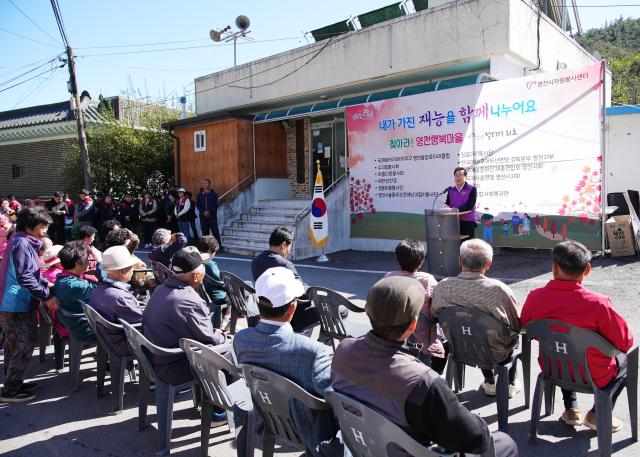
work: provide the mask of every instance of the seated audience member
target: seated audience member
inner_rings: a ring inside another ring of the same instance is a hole
[[[290,324],[296,309],[298,299],[304,292],[304,287],[291,271],[283,267],[276,267],[267,270],[259,277],[255,284],[261,318],[256,327],[244,329],[237,333],[233,341],[234,348],[239,363],[253,364],[281,374],[314,395],[323,397],[326,390],[330,388],[331,358],[324,344],[294,332]],[[313,456],[326,455],[342,456],[342,448],[337,441],[328,444],[335,436],[338,430],[337,422],[330,411],[317,412],[310,410],[297,402],[292,405],[292,416],[302,435],[302,441]]]
[[[493,333],[487,333],[491,353],[496,363],[500,363],[508,359],[519,341],[520,323],[518,315],[518,303],[517,299],[509,287],[501,281],[484,276],[492,264],[493,251],[492,246],[480,239],[472,239],[462,243],[460,247],[459,263],[463,271],[456,277],[443,279],[435,288],[432,297],[431,307],[433,316],[437,317],[439,312],[444,308],[457,306],[478,309],[489,314],[507,326],[514,332],[513,336],[507,337],[500,336]],[[484,380],[482,387],[487,396],[496,396],[496,389],[493,370],[483,369]],[[515,395],[521,390],[516,378],[516,364],[509,372],[509,398]]]
[[[205,268],[199,253],[180,250],[173,256],[172,263],[173,275],[155,289],[148,304],[143,312],[142,321],[145,337],[154,344],[166,348],[179,348],[179,338],[189,338],[205,344],[219,345],[227,341],[226,335],[219,330],[213,328],[206,303],[195,290],[203,281]],[[152,362],[158,375],[164,382],[175,385],[185,383],[193,378],[186,355],[182,354],[171,358],[152,357]]]
[[[63,246],[59,245],[54,245],[47,249],[44,253],[42,260],[42,276],[51,284],[55,284],[57,277],[64,270],[60,262],[58,255]],[[68,330],[61,323],[55,310],[50,309],[52,316],[56,332],[62,339],[68,336]]]
[[[88,225],[78,226],[78,240],[82,241],[88,253],[88,267],[85,274],[95,276],[97,281],[96,271],[98,264],[102,260],[100,251],[93,246],[97,231],[93,226]]]
[[[416,330],[410,339],[410,341],[422,344],[420,360],[425,359],[428,365],[439,374],[443,372],[446,362],[445,348],[441,340],[438,336],[438,325],[431,322],[431,298],[433,290],[438,283],[430,273],[419,271],[423,264],[426,256],[423,244],[415,240],[408,239],[399,243],[395,250],[396,256],[401,269],[387,273],[384,277],[402,276],[416,279],[425,288],[425,301],[420,314]]]
[[[161,228],[154,231],[152,238],[152,246],[149,256],[149,260],[161,263],[167,267],[170,266],[172,256],[187,245],[187,240],[186,235],[180,232],[172,234],[169,230]]]
[[[125,246],[132,256],[139,246],[140,240],[138,236],[130,230],[125,228],[119,228],[112,231],[107,238],[107,244],[109,248],[116,246]],[[134,291],[140,292],[143,290],[150,290],[156,287],[157,285],[152,273],[134,275],[134,276],[129,282]],[[137,259],[137,263],[134,265],[134,269],[146,269],[147,267],[143,260]]]
[[[117,228],[110,233],[107,237],[107,247],[120,246],[125,246],[132,255],[136,251],[140,244],[140,239],[135,233],[128,229],[124,228]]]
[[[492,435],[483,419],[467,410],[449,388],[445,380],[416,358],[403,351],[403,345],[416,328],[419,314],[424,304],[425,291],[422,285],[414,279],[403,277],[389,277],[378,281],[368,293],[365,310],[373,330],[359,339],[347,338],[340,343],[334,354],[331,375],[331,385],[337,391],[370,405],[401,427],[417,440],[425,444],[435,443],[450,452],[460,452],[467,456],[481,454],[488,448]],[[498,432],[493,434],[497,457],[518,456],[517,446],[508,435]]]
[[[611,302],[607,296],[588,290],[582,283],[591,270],[591,253],[583,244],[573,241],[563,241],[555,246],[552,252],[553,261],[552,266],[553,279],[544,286],[530,292],[524,304],[521,317],[521,323],[523,327],[532,320],[550,319],[559,321],[598,333],[619,350],[626,353],[633,344],[633,337],[624,319],[615,311]],[[587,355],[587,362],[593,381],[599,388],[603,388],[617,376],[618,368],[616,358],[606,356],[595,350],[588,350]],[[595,407],[591,408],[582,422],[577,403],[576,393],[566,389],[562,389],[565,410],[561,417],[562,422],[573,426],[582,424],[596,431]],[[622,420],[612,417],[612,432],[618,432],[623,426]],[[613,400],[614,405],[621,389],[614,393]]]
[[[90,341],[95,339],[83,310],[82,303],[89,303],[91,296],[97,285],[93,277],[85,275],[89,264],[87,249],[82,241],[73,241],[65,244],[58,254],[61,264],[64,270],[57,276],[55,284],[52,290],[54,296],[58,299],[60,308],[70,313],[82,314],[82,317],[68,317],[60,312],[56,314],[62,323],[76,339],[83,341]]]
[[[218,242],[214,236],[208,235],[199,238],[195,244],[202,257],[205,267],[205,273],[211,279],[205,279],[204,284],[205,289],[212,301],[213,309],[211,309],[213,326],[219,329],[221,322],[221,306],[226,305],[227,295],[226,290],[220,276],[220,271],[214,258],[219,248]]]
[[[303,281],[292,262],[287,259],[293,247],[293,235],[289,229],[285,227],[277,227],[271,234],[269,240],[269,249],[264,251],[252,260],[251,266],[252,276],[254,283],[266,270],[276,267],[282,267],[291,271],[296,279]],[[302,301],[298,303],[295,314],[292,320],[291,325],[296,333],[305,331],[308,332],[313,327],[319,324],[319,317],[313,305],[309,302],[306,296],[302,296]],[[340,309],[344,319],[348,313],[346,309]]]
[[[114,219],[109,219],[104,222],[102,228],[103,238],[103,242],[101,245],[101,251],[107,250],[109,246],[107,240],[108,237],[112,232],[121,228],[119,220]]]
[[[52,240],[49,238],[45,236],[40,239],[41,243],[42,241],[41,247],[38,252],[39,261],[40,261],[41,268],[44,273],[44,258],[45,252],[49,249],[54,245]]]
[[[58,274],[62,272],[62,267],[58,255],[63,246],[59,245],[54,245],[46,249],[42,257],[42,275],[49,283],[54,284]]]
[[[106,319],[111,322],[119,324],[119,318],[132,324],[142,322],[142,311],[128,284],[133,276],[134,265],[138,264],[140,260],[131,254],[125,246],[114,246],[106,250],[103,254],[103,268],[107,276],[102,280],[94,291],[89,302],[92,307]],[[124,356],[132,354],[123,332],[111,332],[99,326],[96,330],[111,344],[116,353]]]
[[[7,246],[9,237],[14,229],[14,225],[10,218],[6,215],[0,212],[0,258],[3,257],[5,251]]]

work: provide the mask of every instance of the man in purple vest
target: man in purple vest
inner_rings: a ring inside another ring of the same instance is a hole
[[[455,186],[450,187],[447,194],[447,198],[444,207],[456,208],[461,212],[468,212],[459,216],[460,234],[466,235],[468,239],[474,238],[476,223],[476,214],[475,210],[477,195],[477,188],[466,182],[467,172],[466,168],[462,167],[458,167],[454,169]]]
[[[424,303],[425,295],[424,287],[414,279],[406,277],[387,277],[377,282],[368,293],[365,311],[371,323],[372,331],[359,339],[345,338],[336,349],[332,363],[331,384],[335,391],[348,395],[376,409],[392,421],[403,428],[415,439],[425,444],[435,443],[451,452],[458,452],[466,456],[481,454],[486,451],[493,437],[497,457],[517,457],[518,451],[515,442],[506,434],[499,432],[491,434],[485,421],[465,408],[440,376],[430,368],[403,350],[403,345],[416,328],[418,316]]]

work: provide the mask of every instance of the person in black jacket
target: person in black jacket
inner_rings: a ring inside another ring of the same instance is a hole
[[[66,241],[65,224],[65,220],[68,215],[68,210],[63,198],[63,193],[59,191],[54,193],[54,197],[45,205],[47,210],[52,218],[53,222],[49,227],[49,234],[55,245],[64,245]]]
[[[211,181],[208,179],[204,179],[201,183],[202,187],[196,198],[196,204],[199,214],[202,237],[211,234],[216,238],[219,246],[221,246],[221,242],[217,219],[217,212],[219,204],[218,195],[211,187]]]
[[[413,438],[426,445],[434,443],[450,452],[458,452],[466,456],[482,454],[487,450],[493,437],[496,457],[518,457],[517,445],[507,434],[500,432],[491,433],[485,421],[465,408],[440,376],[427,366],[403,350],[403,345],[416,328],[418,316],[424,303],[425,295],[424,287],[415,279],[406,277],[387,277],[377,282],[368,293],[365,310],[373,329],[363,337],[344,339],[336,349],[332,363],[331,384],[335,391],[348,395],[373,407],[409,433]]]
[[[137,228],[138,224],[138,217],[139,213],[138,202],[133,199],[131,194],[127,194],[122,202],[121,202],[119,211],[120,219],[123,227],[130,230],[135,232]]]

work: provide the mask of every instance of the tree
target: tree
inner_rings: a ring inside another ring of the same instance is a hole
[[[597,51],[606,61],[612,73],[612,100],[617,103],[624,104],[640,104],[640,19],[625,19],[621,17],[615,21],[600,28],[590,30],[575,39],[592,54]]]
[[[92,178],[96,190],[112,195],[117,201],[129,192],[135,195],[140,195],[144,189],[148,189],[155,195],[161,195],[173,180],[172,139],[161,127],[162,123],[178,118],[178,112],[159,105],[137,104],[135,116],[128,116],[129,121],[117,120],[107,103],[101,98],[100,108],[105,121],[93,126],[88,130],[90,159],[92,166]],[[65,158],[63,167],[65,178],[68,183],[68,190],[74,193],[82,187],[79,151],[74,151]],[[130,120],[135,118],[135,124]]]

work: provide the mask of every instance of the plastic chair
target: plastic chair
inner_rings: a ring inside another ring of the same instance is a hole
[[[259,311],[256,303],[255,290],[238,277],[228,272],[221,272],[221,278],[228,293],[228,297],[231,304],[231,312],[230,333],[235,334],[238,316],[242,314],[247,318],[248,327],[255,327],[259,320]]]
[[[159,262],[151,260],[150,262],[152,269],[153,274],[158,284],[164,283],[168,278],[172,276],[171,270],[163,264]]]
[[[325,394],[326,400],[331,406],[339,422],[343,440],[354,457],[387,457],[398,454],[397,452],[389,453],[390,449],[401,448],[407,455],[425,457],[458,456],[458,453],[448,453],[435,445],[429,446],[420,443],[411,437],[407,432],[375,410],[354,399],[335,391],[330,391]],[[496,457],[492,439],[490,446],[482,455],[486,457]]]
[[[228,423],[230,431],[235,434],[237,441],[239,429],[236,425],[236,419],[233,415],[234,407],[243,410],[246,423],[240,425],[246,432],[245,451],[240,453],[241,443],[237,446],[239,455],[253,456],[254,444],[254,418],[253,405],[250,392],[243,379],[227,384],[225,372],[235,379],[241,378],[240,370],[232,363],[223,357],[222,353],[233,350],[231,344],[214,346],[208,346],[190,339],[180,339],[180,346],[187,356],[194,376],[199,380],[205,395],[202,399],[201,422],[201,453],[203,457],[208,456],[211,420],[214,405],[228,411]]]
[[[349,337],[359,337],[371,330],[371,326],[342,319],[339,310],[340,304],[351,311],[358,313],[364,312],[364,309],[357,306],[338,293],[328,288],[316,287],[311,287],[307,290],[307,294],[320,318],[320,330],[319,341],[328,344],[329,342],[335,351],[335,346],[334,339],[340,341]]]
[[[157,375],[150,360],[150,356],[169,357],[184,353],[180,348],[162,348],[151,343],[132,325],[123,320],[119,319],[124,331],[129,345],[133,351],[141,367],[139,387],[139,430],[146,428],[146,418],[149,395],[152,382],[156,385],[154,391],[157,411],[159,442],[159,453],[163,455],[170,455],[170,444],[173,414],[173,405],[177,392],[192,388],[199,382],[195,379],[179,385],[173,385],[163,382]],[[192,389],[195,404],[197,407],[197,391]]]
[[[314,396],[292,381],[278,374],[263,368],[248,364],[242,364],[240,367],[253,399],[254,406],[260,413],[264,421],[263,452],[263,457],[273,457],[274,450],[276,441],[283,442],[297,449],[305,450],[307,454],[311,455],[301,440],[298,427],[290,413],[290,401],[295,399],[308,408],[320,411],[330,409],[330,405],[320,398]]]
[[[40,320],[38,324],[38,335],[39,357],[39,362],[44,363],[46,359],[46,349],[51,343],[54,323],[52,318],[41,301],[38,301],[38,313],[40,317]]]
[[[530,354],[527,350],[523,351],[522,345],[515,348],[509,358],[505,362],[497,363],[493,359],[488,340],[487,332],[507,337],[515,334],[505,325],[492,316],[478,309],[463,307],[449,307],[441,310],[438,315],[438,319],[449,341],[451,351],[448,358],[446,378],[450,387],[455,379],[455,393],[459,392],[464,386],[464,369],[465,365],[486,369],[492,369],[497,376],[496,385],[496,400],[499,430],[504,432],[508,431],[509,399],[509,389],[508,372],[520,359],[523,369],[523,380],[525,395],[525,407],[529,408],[530,388]]]
[[[112,323],[104,318],[93,308],[87,304],[82,304],[91,328],[98,339],[98,343],[108,357],[108,363],[110,367],[112,406],[112,411],[115,415],[123,411],[124,384],[124,380],[126,364],[134,359],[133,355],[124,357],[116,353],[105,338],[98,331],[98,325],[110,332],[118,332],[124,335],[124,331],[122,325]],[[97,382],[97,395],[100,399],[104,395],[105,369],[98,369]],[[135,368],[129,372],[131,380],[135,382]],[[106,363],[99,363],[98,366],[106,369]]]
[[[545,400],[545,411],[547,415],[553,414],[555,391],[556,386],[578,392],[594,394],[598,434],[598,447],[602,456],[610,456],[612,451],[612,395],[622,386],[626,387],[629,407],[633,443],[638,441],[637,413],[638,401],[637,393],[638,373],[638,345],[633,346],[626,354],[619,351],[604,338],[595,332],[553,320],[537,320],[527,323],[524,329],[527,338],[538,340],[544,368],[538,376],[535,387],[531,420],[530,440],[533,445],[537,440],[537,429],[543,395]],[[587,362],[587,351],[591,347],[604,355],[618,359],[619,372],[616,378],[603,388],[598,388],[593,381]]]
[[[40,346],[39,351],[39,356],[41,364],[45,361],[46,347],[51,343],[51,339],[53,340],[54,352],[54,358],[55,370],[58,372],[62,370],[64,366],[64,360],[65,346],[68,340],[60,337],[55,329],[54,319],[47,307],[41,302],[39,302],[39,311],[42,318],[46,322],[49,328],[46,336],[43,328],[39,327],[39,333],[38,337]]]
[[[79,390],[81,383],[80,372],[80,368],[83,350],[91,347],[96,346],[97,370],[99,374],[102,370],[106,370],[106,366],[108,362],[106,354],[104,350],[96,339],[88,341],[77,340],[70,331],[68,339],[69,349],[69,371],[72,383],[72,391],[74,392]],[[81,318],[85,317],[85,313],[71,313],[60,307],[57,310],[57,312],[69,318]],[[62,354],[64,354],[64,345],[62,348]]]

